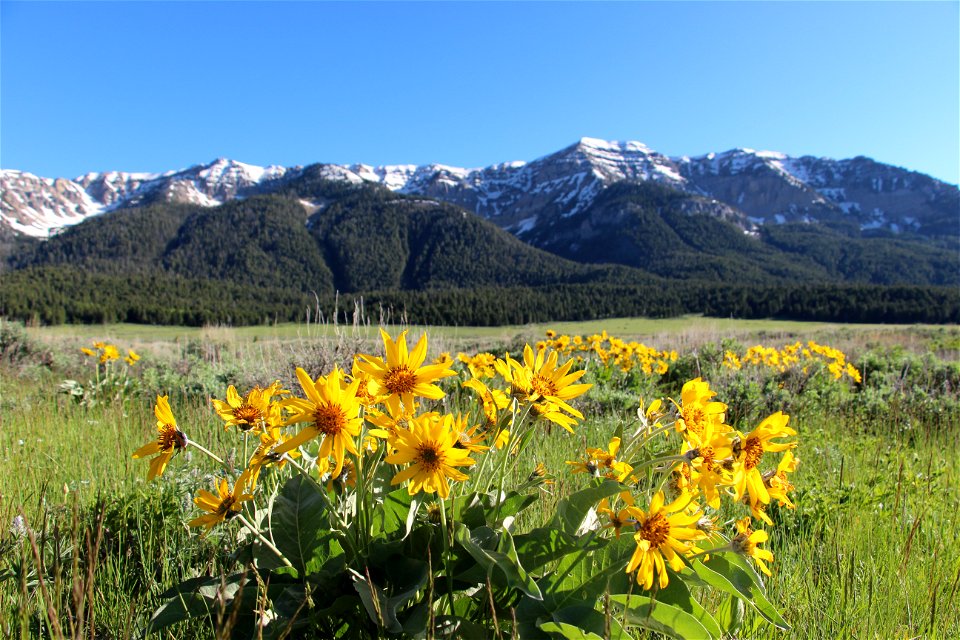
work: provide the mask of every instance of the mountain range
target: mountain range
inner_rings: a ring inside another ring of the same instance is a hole
[[[528,163],[517,162],[470,170],[441,165],[385,166],[315,164],[304,167],[258,167],[225,159],[163,174],[92,173],[73,180],[39,178],[23,172],[3,170],[0,224],[0,314],[42,321],[261,322],[270,317],[296,319],[313,296],[336,302],[337,291],[403,307],[425,321],[475,323],[526,322],[532,318],[579,319],[615,314],[664,315],[698,311],[734,315],[887,321],[944,321],[960,316],[960,198],[956,186],[865,158],[830,160],[743,149],[691,158],[669,158],[635,142],[609,142],[585,138],[567,148]]]
[[[419,195],[455,204],[481,216],[523,239],[544,237],[543,226],[585,212],[606,187],[616,183],[656,183],[690,196],[688,207],[732,222],[747,234],[773,223],[817,223],[863,231],[936,237],[960,234],[960,199],[957,187],[925,175],[860,157],[840,161],[809,156],[794,158],[775,152],[739,149],[693,157],[667,157],[638,142],[611,142],[583,137],[578,143],[531,162],[509,162],[478,169],[466,169],[437,164],[383,166],[314,164],[328,180],[380,184],[400,194]],[[15,170],[0,170],[0,225],[17,234],[44,238],[96,214],[162,201],[213,207],[234,199],[278,191],[304,173],[305,167],[256,166],[222,158],[209,163],[159,174],[111,172],[87,174],[71,180],[39,177]]]

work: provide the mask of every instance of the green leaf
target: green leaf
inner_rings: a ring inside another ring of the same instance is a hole
[[[298,474],[286,481],[274,501],[270,519],[270,534],[276,547],[282,552],[301,575],[317,571],[327,559],[342,552],[334,532],[330,529],[326,503],[316,483]]]
[[[383,533],[388,535],[403,528],[405,533],[409,532],[413,520],[411,516],[415,516],[418,504],[409,493],[405,487],[386,494],[382,502],[375,511],[373,526],[373,535]]]
[[[545,632],[557,634],[561,637],[570,640],[605,640],[602,636],[584,630],[577,626],[566,623],[551,621],[540,623],[539,628]]]
[[[729,595],[716,610],[716,620],[723,630],[728,635],[736,635],[743,623],[745,605],[742,599],[733,595]]]
[[[463,524],[457,523],[455,533],[455,539],[470,555],[479,564],[491,575],[494,567],[506,578],[507,586],[518,590],[530,597],[539,600],[543,597],[535,581],[527,573],[520,563],[512,536],[506,529],[498,534],[487,527],[481,527],[471,532]],[[490,541],[497,538],[496,550],[488,548]]]
[[[591,635],[583,637],[589,637],[596,635],[607,640],[631,640],[629,636],[618,621],[611,615],[607,615],[586,604],[576,604],[554,612],[552,618],[553,622],[562,625],[569,625],[577,628]],[[539,628],[544,629],[542,623]]]
[[[401,633],[405,626],[399,622],[399,609],[413,599],[428,581],[428,565],[424,561],[395,554],[385,565],[385,575],[383,589],[372,583],[367,576],[351,571],[355,588],[366,610],[374,622],[391,633]]]
[[[714,637],[697,618],[677,607],[644,595],[631,594],[611,595],[611,601],[624,607],[626,623],[641,627],[682,640],[703,639]]]
[[[560,560],[555,570],[541,581],[544,594],[545,605],[549,611],[556,611],[573,602],[581,603],[595,600],[608,589],[614,592],[626,591],[629,586],[629,577],[625,572],[626,564],[636,545],[633,539],[627,536],[611,540],[596,538],[593,534],[589,534],[578,541],[578,550],[567,554]]]
[[[698,620],[703,627],[707,630],[711,638],[720,638],[723,634],[720,625],[691,594],[684,577],[675,573],[671,569],[669,582],[666,587],[656,591],[654,596],[657,601],[671,605],[689,614]]]
[[[623,486],[615,480],[605,479],[601,481],[595,481],[594,485],[586,489],[577,492],[562,500],[558,503],[553,525],[571,535],[578,535],[589,513],[602,500],[623,490]]]
[[[776,609],[765,597],[762,581],[742,557],[735,554],[712,554],[708,562],[695,561],[692,566],[697,575],[707,584],[724,592],[742,599],[753,606],[766,620],[783,630],[790,630],[789,626]]]
[[[575,538],[558,529],[550,528],[537,528],[525,534],[514,535],[514,542],[520,562],[529,571],[533,571],[570,553],[575,553],[580,549]]]
[[[172,624],[195,617],[208,615],[217,610],[219,595],[222,594],[223,601],[229,601],[237,594],[243,577],[239,573],[222,580],[220,578],[200,577],[187,580],[160,595],[167,600],[154,613],[148,624],[148,632],[156,631]]]

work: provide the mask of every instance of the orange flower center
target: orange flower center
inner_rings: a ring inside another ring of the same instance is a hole
[[[233,411],[233,415],[237,422],[252,426],[257,424],[262,418],[262,411],[256,407],[248,404],[244,404],[237,408]]]
[[[181,449],[186,447],[187,443],[186,435],[176,427],[176,425],[167,423],[163,425],[162,431],[160,431],[158,438],[158,443],[162,451],[166,452],[172,449]]]
[[[670,533],[670,525],[668,520],[661,512],[645,520],[638,530],[636,536],[650,542],[650,547],[654,549],[658,548],[666,542]]]
[[[411,393],[416,383],[416,374],[406,365],[401,365],[390,369],[384,379],[383,384],[391,394],[396,394]]]
[[[685,407],[683,410],[683,418],[686,429],[691,431],[698,435],[702,434],[706,417],[702,408],[698,406],[694,406],[692,407]]]
[[[751,436],[746,441],[743,447],[745,453],[744,466],[747,471],[751,470],[757,466],[763,454],[763,447],[761,439]]]
[[[709,471],[713,469],[713,462],[715,454],[714,448],[708,445],[706,445],[699,448],[699,453],[703,459],[703,463],[702,467]]]
[[[314,424],[316,429],[325,435],[332,436],[339,434],[343,430],[346,425],[347,419],[342,407],[338,404],[325,404],[316,406],[314,413]]]
[[[539,374],[535,374],[532,378],[531,382],[531,386],[534,392],[541,397],[556,396],[558,390],[554,382],[546,378]]]

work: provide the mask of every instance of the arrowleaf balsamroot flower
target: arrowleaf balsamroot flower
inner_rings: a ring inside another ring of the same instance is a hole
[[[246,397],[241,397],[233,385],[227,387],[226,402],[211,398],[211,402],[220,417],[225,423],[225,427],[237,426],[240,431],[245,432],[251,431],[258,434],[274,426],[279,426],[279,414],[278,407],[274,407],[271,412],[271,400],[274,395],[285,393],[278,381],[265,388],[255,387],[247,393]]]
[[[739,443],[735,443],[733,450],[737,463],[732,480],[736,500],[740,500],[745,492],[749,494],[751,504],[758,502],[765,504],[770,503],[770,496],[758,466],[765,452],[780,452],[795,447],[797,443],[773,443],[772,439],[797,435],[796,431],[786,426],[789,419],[788,415],[779,411],[764,419],[758,427],[745,436],[741,437]]]
[[[689,432],[698,436],[704,432],[708,424],[716,427],[724,422],[727,406],[723,403],[709,400],[717,394],[709,388],[709,383],[704,381],[699,377],[684,384],[681,391],[681,404],[677,406],[680,413],[676,422],[676,429],[680,432]]]
[[[768,577],[772,574],[764,562],[772,562],[775,558],[769,550],[759,548],[758,545],[768,540],[768,534],[762,530],[753,531],[750,526],[751,522],[750,518],[746,517],[736,522],[738,533],[731,541],[731,547],[736,551],[752,558],[758,566]]]
[[[342,470],[346,452],[359,455],[354,440],[360,433],[362,422],[360,415],[360,402],[357,397],[358,379],[344,387],[342,372],[337,368],[326,378],[321,376],[315,382],[303,368],[297,368],[296,374],[307,398],[291,398],[284,401],[284,406],[295,413],[286,420],[286,424],[309,423],[298,434],[275,448],[272,453],[279,455],[295,449],[306,442],[318,436],[322,439],[316,463],[323,469],[331,455],[335,458],[335,467],[331,473],[335,479]]]
[[[386,360],[369,355],[360,355],[362,361],[358,363],[358,369],[371,377],[371,392],[376,395],[386,395],[384,401],[395,415],[400,413],[398,404],[402,404],[409,410],[413,407],[414,397],[423,397],[434,400],[443,398],[445,394],[434,382],[439,378],[458,375],[445,363],[423,366],[427,350],[427,336],[424,334],[412,350],[408,351],[405,331],[401,333],[396,342],[381,328],[381,334],[385,347]]]
[[[636,581],[644,589],[652,589],[656,574],[659,588],[665,588],[669,582],[666,565],[678,572],[685,566],[680,555],[698,551],[692,542],[705,538],[706,534],[696,526],[701,516],[700,512],[690,513],[685,509],[689,502],[689,497],[683,497],[665,506],[663,491],[659,491],[653,496],[647,513],[635,506],[627,507],[627,511],[636,521],[634,539],[638,545],[626,567],[627,574],[636,571]]]
[[[388,443],[392,451],[384,459],[388,464],[409,465],[393,477],[391,484],[395,485],[409,480],[408,490],[410,495],[415,495],[422,490],[426,493],[438,493],[441,498],[448,498],[450,490],[449,480],[464,481],[468,477],[456,467],[473,465],[475,461],[469,457],[470,450],[457,447],[457,436],[450,421],[439,415],[432,413],[410,419],[407,427],[397,427]]]
[[[204,489],[199,490],[197,495],[194,499],[194,503],[203,510],[209,512],[190,521],[189,526],[203,526],[209,532],[215,525],[239,514],[242,509],[242,502],[253,499],[252,495],[245,492],[246,485],[250,477],[250,470],[246,469],[240,476],[231,490],[225,478],[220,480],[216,488],[218,496]]]
[[[585,374],[585,369],[569,373],[570,369],[574,363],[572,359],[558,367],[558,352],[552,350],[547,357],[544,349],[538,350],[535,356],[531,345],[526,345],[524,349],[524,360],[523,364],[507,356],[505,360],[496,360],[495,369],[511,387],[511,395],[521,402],[532,404],[534,413],[539,417],[560,425],[572,433],[574,421],[563,412],[582,421],[584,415],[565,402],[586,393],[593,384],[573,384]]]
[[[156,454],[151,462],[148,476],[148,480],[161,476],[172,456],[186,447],[188,443],[188,439],[184,432],[179,429],[168,402],[168,396],[158,396],[154,409],[157,420],[158,437],[155,441],[147,444],[137,450],[133,454],[133,458],[137,459]]]

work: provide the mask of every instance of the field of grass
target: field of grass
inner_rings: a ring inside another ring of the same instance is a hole
[[[550,325],[558,333],[639,338],[659,349],[676,349],[680,356],[666,376],[628,376],[593,366],[586,377],[596,385],[578,404],[586,418],[571,435],[554,426],[547,445],[525,449],[516,474],[522,478],[539,463],[545,464],[555,482],[523,516],[523,522],[549,521],[559,500],[583,483],[564,464],[581,456],[585,446],[604,447],[619,425],[632,424],[640,397],[678,396],[682,381],[703,374],[747,431],[771,410],[784,408],[798,434],[800,467],[793,477],[795,510],[774,509],[770,548],[775,557],[767,595],[793,629],[779,632],[748,609],[739,638],[960,638],[960,422],[960,331],[955,327],[874,327],[712,320],[692,317],[666,321],[614,320],[604,323]],[[211,396],[223,398],[228,383],[244,388],[278,379],[296,389],[293,367],[302,366],[316,374],[360,350],[377,351],[375,328],[304,326],[198,329],[122,326],[29,329],[0,325],[0,588],[0,636],[139,638],[166,590],[185,579],[231,571],[238,526],[222,527],[202,538],[184,524],[198,513],[190,500],[197,487],[209,487],[216,465],[191,450],[175,459],[161,480],[146,482],[147,462],[131,459],[131,452],[156,437],[153,403],[157,393],[168,393],[179,423],[196,440],[242,467],[252,446],[226,431],[208,403]],[[758,343],[781,347],[800,337],[840,347],[865,376],[860,386],[823,375],[796,387],[796,378],[763,369],[735,372],[720,366],[724,349]],[[144,355],[117,397],[73,396],[59,392],[62,381],[70,378],[88,387],[95,367],[78,349],[104,339]],[[547,327],[429,329],[431,352],[483,349],[516,352],[523,342],[541,339]],[[216,637],[216,626],[196,620],[168,628],[164,637]],[[723,605],[710,591],[699,594],[709,610]]]

